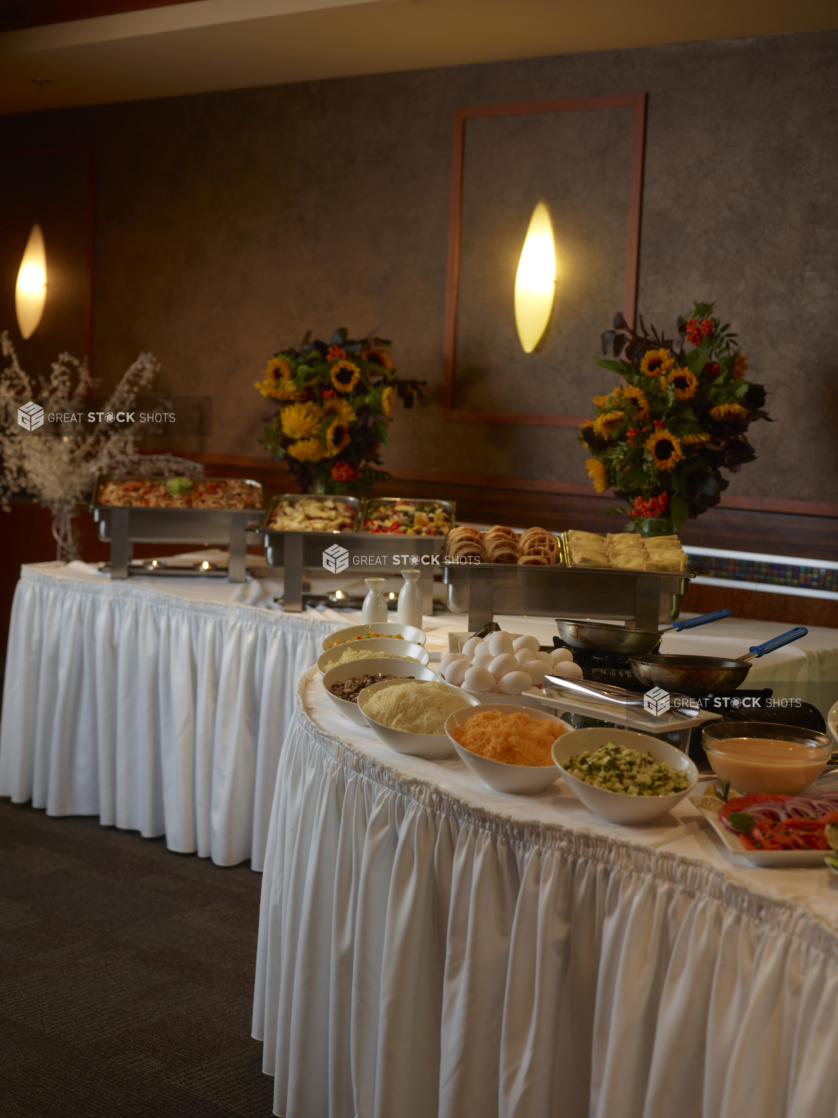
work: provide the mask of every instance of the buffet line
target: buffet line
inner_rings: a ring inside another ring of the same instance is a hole
[[[324,638],[317,668],[324,693],[347,723],[369,728],[388,749],[437,763],[458,756],[478,782],[503,795],[532,795],[548,790],[559,778],[593,815],[621,825],[642,825],[658,820],[688,797],[710,824],[725,848],[763,866],[828,866],[838,873],[838,791],[811,789],[831,760],[832,744],[825,735],[805,728],[723,718],[686,699],[680,708],[653,712],[643,708],[642,696],[589,684],[564,643],[546,649],[533,636],[504,632],[496,624],[476,634],[450,634],[451,649],[433,671],[421,628],[386,623],[345,628]],[[673,740],[673,729],[699,735],[712,784],[698,792],[703,776],[685,748],[685,739]],[[769,644],[774,649],[806,633],[794,629]],[[648,633],[645,655],[677,664],[680,657],[656,655]],[[681,625],[706,624],[727,615],[721,611]],[[599,625],[596,640],[605,640],[608,626]],[[735,662],[747,674],[747,662]]]
[[[246,579],[247,546],[264,546],[268,566],[284,570],[284,610],[297,612],[305,607],[311,576],[397,574],[409,567],[417,570],[426,613],[432,610],[434,574],[442,572],[452,613],[469,613],[469,627],[476,630],[499,612],[554,616],[556,612],[629,621],[639,628],[653,628],[678,616],[682,596],[693,573],[675,535],[645,540],[628,532],[605,535],[570,530],[558,534],[536,526],[520,533],[500,524],[486,531],[456,523],[456,504],[438,499],[373,498],[363,502],[347,496],[278,495],[267,502],[262,484],[249,479],[125,478],[102,477],[96,483],[91,508],[100,538],[111,543],[110,577],[126,578],[132,573],[225,574],[211,563],[198,561],[190,568],[172,568],[164,562],[132,563],[133,543],[188,543],[229,547],[228,579],[234,583]]]

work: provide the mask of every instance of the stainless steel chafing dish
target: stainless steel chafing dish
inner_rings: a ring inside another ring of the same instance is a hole
[[[365,501],[358,527],[361,532],[365,531],[364,524],[369,514],[377,508],[394,508],[398,505],[406,504],[411,505],[429,505],[441,507],[448,515],[450,519],[450,528],[454,528],[456,521],[456,502],[446,500],[429,498],[412,498],[381,497],[377,498],[370,498]],[[387,535],[388,533],[365,532],[370,535]],[[444,539],[444,537],[430,537],[433,538]]]
[[[626,620],[635,628],[656,631],[659,623],[677,619],[682,597],[695,573],[691,570],[677,573],[642,572],[602,568],[585,568],[561,566],[541,567],[462,562],[444,564],[444,580],[448,586],[448,605],[452,612],[469,614],[469,631],[475,631],[492,620],[495,614],[503,614]]]
[[[261,483],[250,479],[230,478],[210,478],[197,480],[243,482],[258,494],[259,507],[248,509],[217,509],[126,507],[101,504],[100,491],[108,481],[168,481],[163,478],[133,478],[102,476],[96,479],[90,508],[98,528],[99,538],[111,544],[111,577],[123,579],[129,577],[133,543],[188,543],[205,545],[223,545],[229,547],[228,579],[232,582],[244,582],[246,575],[246,549],[248,544],[258,544],[262,541],[256,532],[263,517],[264,491]],[[171,569],[161,568],[166,573],[172,573]],[[204,573],[196,567],[195,574]]]
[[[339,576],[343,579],[399,575],[404,568],[420,570],[419,586],[423,594],[425,613],[432,612],[434,573],[442,571],[442,558],[446,537],[353,531],[300,531],[273,529],[268,527],[273,509],[281,497],[272,501],[263,521],[260,533],[264,543],[268,565],[284,569],[284,591],[283,606],[286,611],[301,611],[304,605],[304,596],[310,592],[311,574],[320,577]],[[453,502],[430,499],[375,498],[369,504],[376,505],[403,503],[440,505],[449,513],[453,525],[456,508]],[[367,506],[353,498],[340,497],[359,509],[358,526],[362,525]],[[288,500],[301,499],[301,495],[285,495]]]

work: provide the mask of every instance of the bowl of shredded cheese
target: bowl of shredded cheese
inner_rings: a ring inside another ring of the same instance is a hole
[[[413,626],[386,622],[384,623],[372,623],[346,627],[331,633],[324,638],[321,645],[322,651],[326,651],[334,646],[348,642],[374,638],[383,639],[389,639],[395,642],[406,642],[424,645],[426,637],[422,629]]]
[[[664,815],[690,794],[698,780],[698,771],[689,757],[673,746],[651,735],[614,728],[588,728],[572,731],[553,744],[553,758],[569,788],[588,809],[610,822],[626,825],[640,825],[653,822]]]
[[[483,703],[475,710],[462,710],[451,715],[446,724],[446,732],[458,755],[477,777],[495,791],[518,794],[536,794],[549,788],[558,778],[559,774],[553,761],[552,750],[554,741],[570,731],[570,727],[551,713],[522,706],[513,706],[501,703]]]
[[[356,661],[383,657],[408,660],[426,666],[431,658],[428,652],[423,646],[402,640],[397,641],[389,638],[374,638],[376,639],[353,640],[332,647],[321,654],[317,661],[317,666],[321,674],[336,666]]]
[[[453,753],[452,744],[445,731],[446,720],[455,711],[476,706],[478,701],[452,686],[442,682],[415,679],[411,680],[391,679],[366,687],[359,695],[357,704],[368,724],[387,745],[398,752],[435,760],[445,759]]]

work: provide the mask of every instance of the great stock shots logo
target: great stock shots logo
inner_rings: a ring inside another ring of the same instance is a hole
[[[339,574],[348,568],[349,564],[349,552],[338,544],[334,544],[323,551],[322,556],[324,568],[329,571],[335,574]]]
[[[18,424],[23,428],[29,431],[33,431],[43,426],[45,413],[43,408],[31,401],[18,409]]]
[[[670,696],[668,692],[659,687],[655,687],[644,694],[643,701],[644,709],[654,716],[659,716],[666,713],[670,708]]]

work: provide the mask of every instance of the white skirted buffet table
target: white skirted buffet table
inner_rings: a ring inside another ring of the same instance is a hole
[[[268,608],[278,587],[258,579],[238,586],[221,580],[174,578],[114,582],[82,564],[24,566],[16,592],[9,639],[0,734],[0,794],[45,809],[51,815],[98,815],[102,824],[137,830],[145,837],[165,836],[170,850],[207,856],[222,866],[250,859],[254,869],[261,869],[281,743],[291,721],[295,688],[301,674],[316,660],[323,637],[339,625],[312,613],[295,615]]]
[[[368,730],[345,722],[328,701],[315,671],[300,683],[297,709],[280,757],[264,868],[253,1022],[254,1036],[264,1041],[264,1070],[275,1077],[274,1112],[287,1118],[779,1118],[834,1118],[838,1112],[838,877],[827,869],[757,870],[739,856],[727,854],[689,801],[659,824],[632,829],[601,823],[561,783],[537,797],[505,797],[482,788],[458,760],[433,763],[393,753]]]

